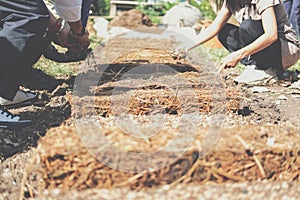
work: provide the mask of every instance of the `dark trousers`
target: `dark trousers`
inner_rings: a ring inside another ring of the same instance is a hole
[[[40,57],[45,48],[51,42],[46,37],[46,32],[49,22],[49,14],[47,8],[42,0],[0,0],[0,96],[10,100],[12,100],[26,76],[29,72],[32,66]]]
[[[93,0],[83,0],[82,2],[81,15],[81,19],[83,27],[86,27],[87,26],[88,16],[89,18],[89,13],[92,1]]]
[[[235,51],[242,48],[251,43],[263,34],[264,32],[261,21],[253,20],[246,20],[241,23],[239,27],[231,24],[226,24],[218,34],[218,38],[225,48],[231,52]],[[279,38],[279,39],[266,48],[248,58],[241,59],[241,63],[245,65],[249,65],[256,64],[257,67],[261,69],[267,69],[271,67],[278,75],[282,75],[283,71],[281,52],[281,44]]]
[[[296,32],[299,37],[300,35],[300,0],[287,0],[283,2],[286,10],[288,14],[289,19],[293,27],[293,28]]]

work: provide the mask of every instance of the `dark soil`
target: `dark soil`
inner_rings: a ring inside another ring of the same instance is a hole
[[[71,108],[64,96],[69,89],[72,88],[72,80],[56,79],[45,74],[42,71],[33,69],[31,75],[30,80],[26,84],[26,86],[39,93],[38,98],[33,100],[33,102],[25,103],[16,107],[8,107],[9,111],[15,114],[19,114],[22,118],[31,119],[33,123],[30,126],[20,130],[10,130],[0,129],[0,158],[3,159],[9,158],[15,154],[23,152],[36,145],[40,137],[44,136],[47,130],[52,127],[59,126],[69,118],[71,114]]]

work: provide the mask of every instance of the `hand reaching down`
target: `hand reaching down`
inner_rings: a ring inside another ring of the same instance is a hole
[[[219,68],[218,73],[220,73],[225,69],[230,68],[234,68],[242,58],[241,53],[238,51],[236,51],[231,53],[223,59],[222,62],[220,69]]]

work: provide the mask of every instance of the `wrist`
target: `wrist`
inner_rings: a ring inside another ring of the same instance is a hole
[[[238,50],[238,52],[240,59],[242,59],[249,56],[247,52],[243,47],[242,49]]]
[[[85,34],[85,29],[82,25],[81,20],[77,20],[79,21],[72,22],[68,22],[69,26],[70,24],[71,32],[76,36],[81,36]]]
[[[54,35],[59,36],[63,29],[65,24],[65,21],[59,18],[59,19],[56,20],[53,24],[49,25],[49,29],[48,27],[50,33]]]
[[[83,26],[82,28],[79,32],[78,30],[77,32],[72,29],[71,31],[73,35],[77,36],[78,37],[82,36],[86,34],[86,30]]]

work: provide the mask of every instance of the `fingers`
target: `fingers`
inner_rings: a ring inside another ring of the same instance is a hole
[[[88,48],[88,47],[90,44],[89,34],[87,30],[83,35],[77,36],[79,35],[72,34],[72,37],[79,43],[82,48]]]
[[[223,63],[217,72],[219,74],[223,72],[223,71],[226,67],[226,63]]]
[[[187,56],[189,53],[193,48],[188,48],[186,51]]]
[[[235,67],[237,63],[236,62],[238,61],[233,60],[233,61],[229,59],[228,58],[228,57],[224,59],[222,63],[220,69],[219,67],[218,73],[220,73],[225,69],[229,68],[233,68]]]
[[[223,69],[233,68],[236,66],[229,63],[225,62],[224,61],[221,65],[221,66],[218,71],[217,73],[219,74],[223,72],[225,70]]]

